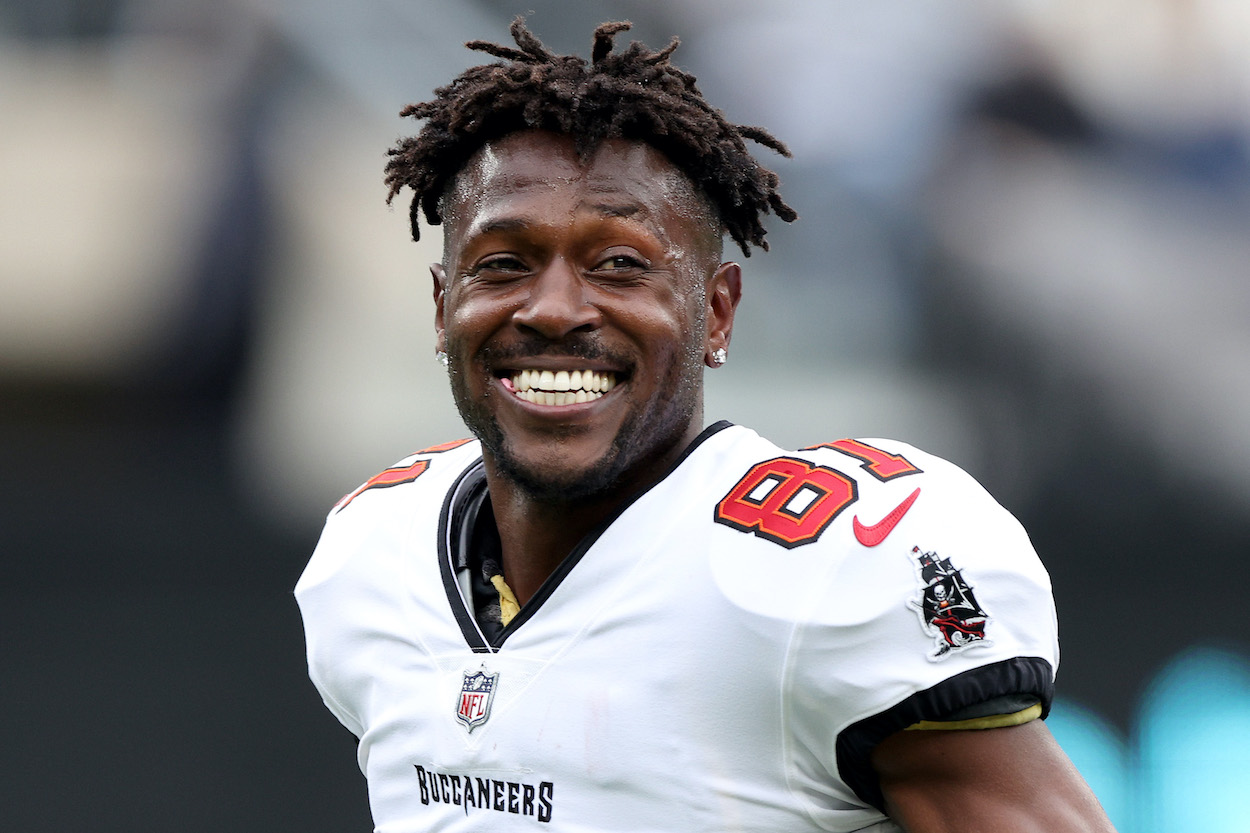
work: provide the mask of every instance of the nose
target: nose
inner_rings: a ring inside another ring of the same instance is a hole
[[[591,301],[589,294],[593,289],[587,285],[579,271],[565,260],[557,258],[536,274],[530,283],[528,297],[514,313],[513,320],[518,327],[540,334],[551,340],[559,339],[577,331],[588,331],[596,329],[601,325],[601,311]]]

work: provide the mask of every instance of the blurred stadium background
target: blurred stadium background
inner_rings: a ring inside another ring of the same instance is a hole
[[[380,173],[386,147],[411,129],[395,113],[479,58],[461,47],[470,38],[504,39],[517,12],[555,49],[586,54],[595,23],[626,17],[653,47],[682,36],[677,59],[736,123],[764,124],[790,143],[796,159],[772,161],[803,221],[770,231],[773,253],[753,256],[730,366],[711,376],[708,415],[746,423],[788,445],[853,435],[901,437],[963,464],[1025,522],[1054,577],[1065,649],[1053,726],[1124,832],[1250,830],[1250,511],[1250,6],[1238,0],[981,0],[570,2],[491,0],[1,0],[0,15],[0,743],[0,827],[15,831],[369,830],[368,810],[350,736],[333,722],[304,676],[301,629],[290,592],[334,499],[412,449],[462,435],[432,351],[428,264],[439,259],[438,234],[411,244],[403,207],[386,208]]]

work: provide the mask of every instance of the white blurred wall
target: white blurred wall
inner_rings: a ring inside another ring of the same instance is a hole
[[[1034,3],[939,2],[730,4],[688,0],[656,8],[639,1],[621,4],[646,32],[678,31],[686,42],[676,56],[734,121],[766,124],[794,145],[795,162],[763,158],[780,171],[805,221],[770,234],[778,252],[747,260],[747,294],[729,366],[709,381],[709,417],[738,419],[791,444],[850,434],[897,435],[977,468],[1011,457],[983,447],[990,421],[1011,419],[1011,394],[974,378],[933,377],[911,339],[925,311],[925,258],[937,250],[968,267],[958,278],[984,309],[1073,380],[1098,391],[1095,406],[1181,467],[1203,476],[1202,451],[1214,444],[1227,459],[1218,488],[1237,505],[1250,501],[1250,444],[1241,428],[1250,420],[1248,275],[1250,192],[1244,162],[1223,182],[1190,181],[1158,169],[1159,147],[1186,147],[1216,133],[1246,142],[1250,120],[1250,14],[1233,0]],[[414,127],[394,114],[479,58],[458,45],[471,37],[504,40],[511,14],[528,11],[537,33],[585,31],[615,11],[605,4],[243,2],[122,3],[113,35],[88,41],[25,40],[0,32],[0,374],[55,379],[125,379],[160,353],[189,310],[188,272],[223,177],[231,109],[259,58],[282,66],[259,123],[263,184],[274,214],[258,291],[258,339],[236,414],[238,479],[278,516],[306,525],[342,492],[411,449],[462,434],[432,351],[428,263],[439,258],[437,230],[417,245],[407,239],[405,194],[388,210],[380,181],[385,148]],[[966,122],[960,106],[980,87],[1026,71],[1048,76],[1111,139],[1145,154],[1077,153]]]

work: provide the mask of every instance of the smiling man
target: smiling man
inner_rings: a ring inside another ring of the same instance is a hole
[[[548,52],[518,20],[512,29],[519,48],[472,43],[501,60],[468,71],[406,114],[426,120],[421,132],[393,149],[386,175],[392,195],[411,187],[413,237],[421,219],[444,226],[444,262],[433,267],[436,349],[447,366],[455,401],[475,439],[425,448],[362,485],[335,506],[297,592],[305,619],[311,675],[331,711],[355,734],[378,831],[561,829],[596,831],[1110,830],[1106,817],[1044,727],[1058,656],[1049,581],[1020,526],[960,469],[909,446],[886,440],[840,440],[784,451],[745,428],[721,422],[703,428],[703,372],[726,362],[743,277],[739,265],[721,260],[724,234],[743,249],[764,245],[763,214],[796,219],[777,192],[777,178],[747,154],[744,138],[786,152],[766,131],[730,125],[668,57],[637,44],[613,54],[613,39],[627,24],[604,24],[595,34],[592,62]]]
[[[455,400],[469,428],[480,439],[508,584],[522,601],[530,598],[576,544],[623,501],[658,479],[702,429],[702,366],[717,349],[726,349],[741,278],[736,264],[720,265],[720,232],[712,212],[691,181],[649,145],[617,139],[605,139],[583,160],[568,135],[527,129],[487,143],[466,165],[445,199],[447,265],[434,267],[438,349],[447,351]]]

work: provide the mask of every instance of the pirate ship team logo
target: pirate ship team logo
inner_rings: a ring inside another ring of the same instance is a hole
[[[924,552],[918,547],[912,547],[917,572],[923,586],[919,601],[914,600],[909,603],[919,614],[924,630],[935,639],[936,652],[928,656],[930,660],[939,661],[970,648],[993,644],[986,636],[986,626],[990,618],[977,602],[972,588],[964,578],[961,571],[953,566],[950,558],[941,558],[934,552]]]
[[[496,686],[500,673],[488,674],[484,666],[478,670],[464,672],[462,685],[458,698],[457,719],[463,723],[469,732],[489,719]]]

